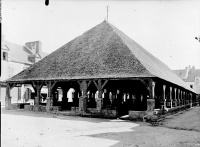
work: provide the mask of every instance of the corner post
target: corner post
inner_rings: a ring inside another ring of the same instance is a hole
[[[9,83],[7,83],[6,87],[6,91],[5,104],[5,109],[9,109],[11,104],[11,100],[10,91],[11,89]]]
[[[155,107],[155,82],[151,79],[149,79],[149,99],[147,99],[147,111],[152,113],[152,115]]]

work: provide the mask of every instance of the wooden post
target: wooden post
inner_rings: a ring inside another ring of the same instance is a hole
[[[187,105],[188,104],[187,99],[187,92],[185,90],[185,105]]]
[[[177,89],[177,106],[181,105],[180,104],[179,95],[179,89]]]
[[[149,113],[150,111],[152,115],[155,107],[155,98],[154,100],[155,94],[155,90],[154,92],[155,88],[155,82],[151,79],[149,79],[149,99],[147,99],[147,110]]]
[[[180,91],[180,106],[184,105],[183,104],[183,93],[181,89]]]
[[[35,98],[34,105],[39,105],[40,101],[40,96],[42,85],[43,87],[43,82],[41,82],[41,83],[37,81],[38,82],[32,82],[32,86],[34,89],[36,94]]]
[[[164,107],[163,109],[166,109],[166,96],[165,92],[166,88],[166,85],[163,85],[163,99],[164,103],[163,101]]]
[[[81,89],[82,94],[79,98],[79,112],[86,112],[87,108],[87,90],[91,82],[90,80],[87,84],[87,82],[88,81],[84,80],[80,82],[78,80],[78,82],[80,86],[80,91]]]
[[[170,108],[172,108],[172,89],[174,88],[170,87]]]
[[[10,109],[11,101],[11,97],[10,92],[12,88],[17,84],[13,83],[7,83],[6,87],[6,91],[5,102],[5,109]]]
[[[190,98],[189,96],[190,102],[190,107],[194,106],[192,104],[192,93],[189,94]]]
[[[103,84],[102,85],[102,80],[98,80],[98,83],[95,82],[97,81],[93,81],[98,91],[97,107],[97,110],[101,110],[103,106],[103,102],[102,98],[103,90],[104,87],[108,81],[109,80],[105,80]]]
[[[47,109],[48,109],[53,106],[53,101],[52,90],[54,87],[56,83],[56,81],[52,82],[53,81],[48,81],[50,82],[46,82],[46,83],[48,90],[47,103],[46,102]]]
[[[176,92],[176,90],[178,89],[174,88],[174,97],[173,102],[175,104],[173,104],[175,108],[177,105]]]
[[[11,104],[11,100],[10,91],[10,86],[8,82],[6,86],[6,91],[5,104],[5,109],[9,109]]]

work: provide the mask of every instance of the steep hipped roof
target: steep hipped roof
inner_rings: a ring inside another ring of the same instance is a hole
[[[104,21],[98,25],[74,39],[38,62],[15,76],[7,81],[16,81],[39,80],[47,80],[70,79],[81,79],[104,78],[121,78],[144,77],[157,77],[165,80],[190,90],[180,78],[175,74],[163,63],[158,59],[152,55],[148,52],[142,47],[119,30],[108,22]]]

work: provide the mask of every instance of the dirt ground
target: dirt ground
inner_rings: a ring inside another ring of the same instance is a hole
[[[140,147],[200,147],[200,132],[198,126],[198,122],[192,123],[191,127],[196,129],[190,129],[188,130],[184,129],[180,129],[176,126],[183,127],[188,125],[185,124],[191,121],[185,119],[184,115],[189,116],[191,115],[187,113],[196,113],[200,111],[200,107],[198,107],[185,112],[177,116],[176,119],[170,117],[165,121],[163,126],[156,127],[144,122],[133,122],[116,119],[112,120],[108,119],[88,118],[57,115],[45,113],[35,112],[28,112],[23,110],[19,110],[18,111],[1,109],[1,146],[4,147],[70,147]],[[180,118],[180,123],[177,119]]]
[[[191,109],[189,109],[185,111],[169,117],[165,120],[163,124],[164,124],[164,126],[171,128],[183,130],[199,131],[200,133],[200,107],[194,107]]]

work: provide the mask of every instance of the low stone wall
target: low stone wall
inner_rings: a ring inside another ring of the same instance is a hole
[[[71,112],[74,113],[78,113],[79,111],[79,107],[71,107]]]
[[[105,109],[99,110],[95,108],[87,108],[87,111],[85,112],[81,112],[79,111],[79,107],[73,107],[72,106],[70,115],[75,115],[73,116],[77,115],[84,116],[92,117],[105,118],[116,118],[117,116],[117,111],[115,110]]]
[[[191,106],[190,104],[186,104],[188,105],[180,106],[168,109],[166,112],[166,109],[163,113],[163,110],[159,110],[157,114],[158,115],[169,115],[174,114],[180,111],[183,111],[192,107]]]
[[[52,111],[56,111],[54,112],[59,111],[61,110],[61,107],[59,106],[53,106],[49,107],[41,105],[25,105],[24,109],[28,111],[44,112]]]
[[[12,105],[11,103],[7,109],[11,110],[24,109],[25,106],[30,105],[29,103],[12,103]]]
[[[87,108],[87,112],[91,114],[91,115],[95,117],[108,118],[116,118],[117,116],[117,111],[116,110],[106,109],[99,110],[95,108]]]
[[[144,111],[129,111],[129,119],[132,120],[143,120],[143,118],[146,114],[148,112]]]

